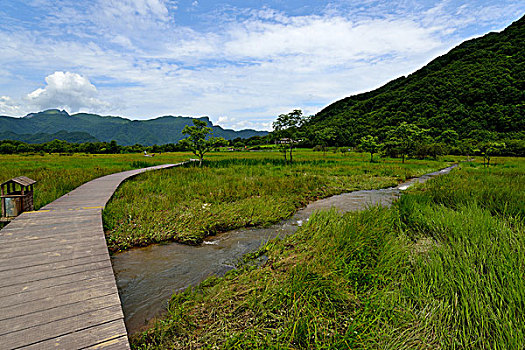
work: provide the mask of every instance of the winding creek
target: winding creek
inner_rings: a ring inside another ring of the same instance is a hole
[[[199,246],[191,246],[174,243],[163,245],[154,245],[117,254],[111,257],[125,316],[126,325],[130,334],[138,331],[151,319],[163,311],[172,294],[183,290],[189,286],[195,286],[211,275],[222,275],[235,267],[237,262],[244,254],[257,249],[265,242],[277,236],[286,236],[294,233],[302,223],[306,221],[314,211],[335,207],[342,212],[357,211],[371,205],[379,205],[389,206],[406,189],[415,183],[421,183],[433,177],[450,172],[456,165],[412,179],[395,187],[377,190],[365,190],[346,193],[315,201],[299,211],[291,218],[268,227],[258,228],[245,228],[231,231],[208,238]]]

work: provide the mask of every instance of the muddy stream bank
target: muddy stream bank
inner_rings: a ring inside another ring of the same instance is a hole
[[[238,261],[244,254],[257,249],[264,243],[273,238],[293,234],[310,216],[315,211],[334,207],[342,212],[357,211],[371,205],[379,205],[389,206],[406,189],[415,183],[421,183],[433,177],[450,172],[455,165],[436,172],[424,175],[391,188],[376,190],[361,190],[337,195],[313,202],[299,211],[291,218],[266,228],[245,228],[231,231],[208,238],[199,246],[191,246],[174,243],[162,245],[155,245],[123,252],[112,256],[112,261],[125,317],[126,325],[130,334],[138,331],[151,319],[163,311],[171,295],[184,290],[189,286],[195,286],[211,275],[221,276],[235,267]]]

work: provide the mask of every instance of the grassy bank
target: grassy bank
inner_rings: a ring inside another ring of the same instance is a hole
[[[115,194],[105,210],[103,216],[109,249],[116,251],[170,240],[192,244],[200,243],[204,237],[241,227],[271,224],[291,216],[297,209],[316,199],[352,190],[379,188],[393,185],[408,178],[426,173],[445,166],[445,162],[411,160],[404,164],[397,160],[385,159],[378,163],[367,162],[367,155],[356,153],[345,155],[329,153],[325,155],[307,150],[299,150],[295,156],[296,161],[291,165],[285,163],[278,152],[220,153],[211,154],[201,169],[196,165],[146,173],[124,183]]]
[[[271,242],[260,250],[268,256],[268,262],[261,268],[246,267],[233,271],[222,278],[210,278],[197,288],[172,297],[165,319],[157,321],[151,330],[133,339],[133,347],[138,349],[197,348],[252,349],[259,348],[278,349],[441,348],[446,349],[523,348],[525,344],[525,318],[524,313],[525,283],[522,277],[525,272],[525,220],[523,204],[525,200],[525,161],[517,159],[504,159],[488,170],[477,164],[463,164],[462,168],[410,191],[393,208],[372,208],[363,212],[341,215],[334,211],[316,213],[293,237]]]

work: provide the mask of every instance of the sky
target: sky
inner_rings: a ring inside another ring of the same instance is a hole
[[[227,128],[269,130],[277,115],[301,108],[306,116],[314,114],[329,104],[347,96],[374,89],[399,76],[410,74],[462,42],[489,32],[502,30],[525,14],[525,0],[362,0],[307,1],[293,0],[243,1],[165,0],[0,0],[0,115],[17,116],[52,108],[64,109],[71,113],[86,112],[144,120],[166,115],[201,117],[208,115],[213,122]]]

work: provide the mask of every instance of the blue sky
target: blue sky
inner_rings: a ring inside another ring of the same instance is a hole
[[[525,13],[524,0],[476,1],[423,0],[365,1],[345,0],[323,1],[272,0],[266,1],[143,0],[3,0],[0,9],[0,115],[20,116],[47,108],[59,108],[74,112],[82,111],[140,119],[148,119],[164,115],[207,116],[222,126],[237,129],[246,128],[269,129],[276,116],[298,108],[309,114],[314,114],[328,104],[346,96],[376,88],[392,79],[412,72],[467,39],[503,29]]]

